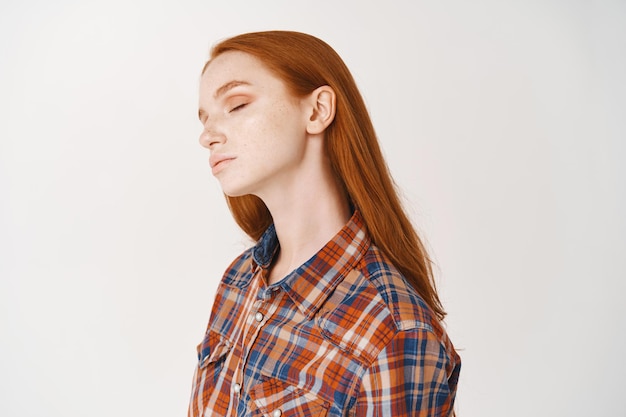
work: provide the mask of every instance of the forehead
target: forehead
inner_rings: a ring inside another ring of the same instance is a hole
[[[242,81],[252,85],[270,82],[277,82],[282,83],[263,63],[262,61],[252,55],[243,52],[235,51],[228,51],[212,59],[205,69],[201,79],[202,87],[216,92],[223,84],[235,81]]]

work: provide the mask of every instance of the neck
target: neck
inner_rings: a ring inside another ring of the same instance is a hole
[[[275,194],[275,199],[268,196],[262,197],[273,218],[280,249],[269,271],[268,284],[276,283],[289,273],[304,263],[316,253],[342,229],[351,216],[348,200],[330,172],[330,169],[319,171],[320,175],[313,178],[309,177],[304,183],[296,180],[293,188],[283,188]]]

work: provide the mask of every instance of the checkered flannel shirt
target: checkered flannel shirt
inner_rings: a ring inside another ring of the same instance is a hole
[[[264,276],[279,245],[272,225],[256,245],[239,256],[227,270],[218,288],[204,340],[198,347],[198,362],[193,381],[188,415],[192,417],[209,416],[283,416],[451,416],[460,368],[460,359],[441,324],[426,304],[368,238],[360,212],[356,212],[340,232],[307,262],[274,285],[266,286]]]

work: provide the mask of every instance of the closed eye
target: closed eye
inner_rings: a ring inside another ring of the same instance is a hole
[[[230,113],[237,111],[245,107],[248,103],[242,103],[232,108],[229,112]]]

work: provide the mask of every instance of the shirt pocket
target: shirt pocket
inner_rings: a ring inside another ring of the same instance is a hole
[[[298,416],[323,417],[327,416],[330,405],[316,395],[274,378],[270,378],[252,387],[250,394],[253,415],[260,415],[271,417],[293,417]]]
[[[201,371],[212,366],[217,367],[218,372],[227,354],[230,352],[232,345],[229,340],[218,333],[211,330],[208,330],[202,343],[197,346],[198,360],[198,366]]]
[[[231,344],[228,339],[224,338],[218,333],[208,330],[201,344],[197,346],[198,361],[195,372],[193,381],[192,390],[188,413],[189,416],[199,416],[203,415],[214,394],[213,390],[223,374],[227,356],[231,350]],[[225,409],[220,415],[226,415]]]

